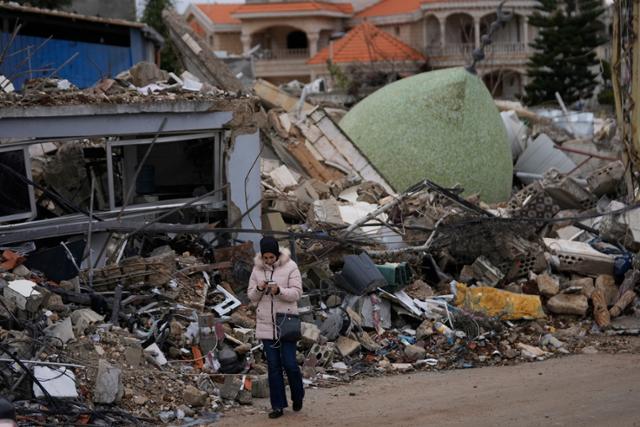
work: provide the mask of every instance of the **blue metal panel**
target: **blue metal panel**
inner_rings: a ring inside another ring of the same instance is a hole
[[[144,43],[143,35],[141,31],[133,28],[130,28],[130,41],[131,49],[130,47],[131,60],[133,64],[140,62],[145,60]]]
[[[18,35],[8,50],[8,56],[0,66],[0,74],[7,76],[19,90],[27,78],[47,76],[76,53],[80,54],[76,58],[57,73],[58,77],[67,79],[80,88],[90,87],[103,77],[112,77],[122,71],[126,70],[139,61],[142,50],[142,36],[140,31],[133,29],[132,34],[132,41],[136,39],[134,47],[127,47],[53,39],[48,42],[28,60],[29,52],[33,52],[46,38]],[[0,53],[12,37],[7,33],[0,33]],[[29,73],[29,70],[41,70],[48,69],[50,71],[37,71]]]

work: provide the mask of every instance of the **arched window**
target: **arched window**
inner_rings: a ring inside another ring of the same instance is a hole
[[[301,31],[291,31],[287,36],[287,49],[308,49],[308,41],[305,33]]]

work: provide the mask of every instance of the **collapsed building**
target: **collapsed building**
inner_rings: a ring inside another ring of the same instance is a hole
[[[379,143],[373,152],[361,139],[355,116],[374,109],[385,133],[406,131],[406,123],[385,120],[383,105],[394,100],[375,94],[347,115],[344,129],[337,124],[344,112],[312,104],[262,80],[247,90],[189,27],[167,11],[164,18],[189,70],[177,76],[144,62],[82,90],[61,85],[58,78],[37,79],[0,98],[0,276],[0,391],[13,401],[22,422],[45,423],[105,422],[116,425],[174,423],[200,425],[215,422],[227,409],[268,397],[266,365],[255,331],[255,309],[245,296],[257,238],[268,233],[290,248],[302,271],[304,294],[298,305],[303,323],[298,355],[307,386],[333,386],[356,378],[417,370],[439,370],[513,364],[569,354],[619,350],[628,345],[625,336],[640,334],[640,302],[636,295],[639,268],[634,255],[640,247],[640,225],[629,163],[612,120],[574,120],[578,113],[526,109],[519,105],[466,99],[468,86],[481,93],[467,70],[455,69],[416,78],[454,80],[452,85],[430,87],[437,92],[454,88],[451,102],[462,120],[473,110],[474,121],[490,127],[504,169],[496,172],[501,185],[496,201],[482,199],[482,186],[461,181],[474,170],[454,169],[447,182],[427,178],[431,171],[397,170],[380,160],[392,156],[398,147]],[[473,129],[452,129],[446,108],[432,110],[444,116],[438,131],[445,145],[473,138]],[[419,173],[415,183],[393,176]],[[471,144],[460,152],[469,157],[478,149]],[[476,179],[491,187],[481,172]]]

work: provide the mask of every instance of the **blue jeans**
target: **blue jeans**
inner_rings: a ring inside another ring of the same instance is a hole
[[[268,376],[271,404],[273,409],[282,409],[288,406],[286,397],[283,370],[286,372],[291,392],[291,400],[294,402],[302,402],[304,395],[304,391],[301,371],[296,360],[296,342],[276,342],[272,340],[262,340],[267,360],[268,368]]]

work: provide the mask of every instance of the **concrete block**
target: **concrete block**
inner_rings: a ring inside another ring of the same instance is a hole
[[[583,316],[585,315],[589,306],[587,297],[580,294],[561,294],[553,297],[547,302],[547,308],[552,312],[556,314],[565,314]]]
[[[269,390],[268,375],[261,375],[253,378],[252,381],[252,386],[251,391],[254,398],[269,398]]]
[[[575,279],[570,281],[566,283],[563,287],[565,289],[577,288],[581,290],[580,293],[590,298],[594,290],[595,290],[593,278],[587,277],[585,278]]]
[[[319,341],[321,332],[319,327],[314,324],[305,322],[301,322],[301,328],[302,336],[301,341],[305,344],[313,345]]]
[[[100,404],[110,404],[119,402],[124,394],[124,390],[122,382],[122,374],[121,370],[112,366],[106,360],[100,359],[98,367],[98,371],[93,392],[93,402]]]
[[[183,394],[183,398],[185,402],[192,407],[200,407],[206,405],[208,397],[208,393],[197,388],[189,384],[185,389]]]
[[[220,398],[228,400],[235,400],[239,394],[242,383],[240,379],[236,377],[232,376],[226,376],[225,381],[223,385],[220,390]]]
[[[415,345],[409,345],[405,347],[404,352],[405,356],[409,361],[414,362],[418,360],[426,358],[426,350],[422,347]]]
[[[57,346],[61,346],[65,344],[71,340],[75,340],[71,319],[72,318],[68,317],[62,321],[55,324],[45,329],[45,335],[53,338],[53,343]]]
[[[557,277],[552,276],[545,273],[537,276],[536,281],[540,295],[551,297],[559,293],[560,287],[559,281]]]

